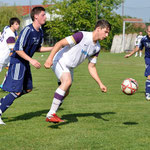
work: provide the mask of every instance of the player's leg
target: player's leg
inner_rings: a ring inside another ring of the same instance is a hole
[[[55,122],[62,122],[64,121],[60,119],[56,114],[57,111],[59,107],[62,103],[63,102],[65,95],[66,97],[66,92],[69,91],[70,86],[71,88],[72,80],[72,76],[70,71],[66,66],[62,64],[56,63],[57,64],[53,64],[53,70],[55,73],[57,77],[60,81],[61,82],[60,86],[56,89],[51,107],[47,115],[46,121]]]
[[[136,52],[135,55],[136,58],[138,56],[138,52]]]
[[[147,78],[145,85],[145,90],[146,100],[150,100],[150,65],[146,65],[145,74],[145,75]]]
[[[4,113],[7,109],[8,108],[10,107],[15,99],[19,97],[23,88],[23,83],[25,70],[25,66],[20,64],[21,63],[16,63],[18,64],[11,64],[9,68],[8,73],[6,77],[6,79],[3,86],[3,89],[11,93],[9,93],[9,94],[0,99],[0,115],[1,117],[3,112]]]
[[[0,84],[0,88],[2,88],[4,83],[5,82],[8,71],[7,71],[5,75],[1,85]],[[5,64],[5,69],[9,70],[8,69],[10,64],[9,62],[6,66]]]
[[[23,89],[21,95],[21,96],[28,93],[32,91],[33,87],[32,81],[32,77],[31,70],[29,65],[26,65],[26,71],[24,75]]]
[[[142,57],[142,51],[140,49],[139,53],[139,57]]]
[[[7,71],[3,80],[1,86],[0,84],[0,88],[2,88],[4,83],[5,82],[8,71]]]

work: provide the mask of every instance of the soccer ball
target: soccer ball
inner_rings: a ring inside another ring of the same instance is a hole
[[[136,80],[132,78],[128,78],[126,79],[122,82],[121,87],[122,92],[128,95],[131,95],[135,93],[138,89],[138,84]]]

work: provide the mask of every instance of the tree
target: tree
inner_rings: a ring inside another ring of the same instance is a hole
[[[10,18],[14,17],[18,17],[20,20],[21,17],[17,10],[15,6],[9,7],[11,6],[1,6],[0,11],[0,19],[1,17],[0,22],[0,31],[2,31],[5,26],[10,24],[9,23]]]
[[[93,31],[96,21],[96,17],[99,19],[105,19],[109,21],[112,25],[112,32],[111,32],[109,37],[105,41],[101,41],[101,45],[106,49],[110,49],[111,43],[113,36],[116,32],[120,32],[120,31],[122,24],[122,18],[112,11],[116,8],[120,6],[118,5],[121,4],[121,0],[99,0],[96,6],[96,1],[94,0],[68,0],[58,1],[54,0],[48,1],[50,0],[44,0],[43,4],[54,4],[47,8],[47,10],[51,16],[51,21],[47,21],[46,26],[48,35],[49,33],[52,38],[59,40],[67,36],[72,34],[77,31],[85,31],[83,30],[89,31]],[[98,16],[96,16],[96,7],[99,8],[98,9],[98,13],[97,11]]]

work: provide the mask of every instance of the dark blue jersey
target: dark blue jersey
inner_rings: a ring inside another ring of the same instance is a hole
[[[43,32],[41,28],[37,31],[35,30],[32,24],[31,24],[27,26],[21,31],[21,32],[19,37],[14,47],[14,51],[11,57],[10,62],[10,63],[19,62],[17,61],[27,62],[27,61],[20,57],[15,51],[24,51],[28,56],[32,57],[35,52],[40,48],[43,41]]]
[[[141,41],[139,45],[139,49],[142,50],[145,46],[145,58],[150,58],[150,39],[147,35],[145,36],[141,39]]]

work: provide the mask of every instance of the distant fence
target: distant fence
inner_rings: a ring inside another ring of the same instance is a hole
[[[135,41],[137,34],[135,33],[133,34],[126,34],[125,36],[124,49],[123,46],[123,38],[122,34],[120,35],[116,35],[114,36],[110,52],[113,53],[121,53],[131,51],[133,50],[135,45]]]

